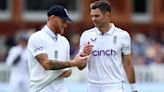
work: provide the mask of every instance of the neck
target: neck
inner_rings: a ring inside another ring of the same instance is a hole
[[[109,29],[113,26],[109,23],[100,28],[99,29],[102,33],[103,34],[109,31]]]
[[[51,29],[54,34],[56,35],[56,32],[54,27],[52,26],[54,25],[49,22],[47,22],[47,26]]]

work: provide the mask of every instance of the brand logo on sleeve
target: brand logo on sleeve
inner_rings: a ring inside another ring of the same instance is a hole
[[[33,51],[35,52],[43,50],[43,47],[37,47],[39,48],[34,48]]]

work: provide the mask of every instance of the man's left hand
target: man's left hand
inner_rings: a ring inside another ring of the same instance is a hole
[[[70,76],[72,72],[72,70],[70,69],[64,72],[64,73],[59,76],[59,77],[63,77],[66,78]]]

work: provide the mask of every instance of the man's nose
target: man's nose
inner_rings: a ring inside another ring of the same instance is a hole
[[[92,17],[92,21],[95,21],[96,19],[96,17]]]

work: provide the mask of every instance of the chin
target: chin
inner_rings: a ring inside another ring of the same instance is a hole
[[[65,32],[61,30],[61,31],[56,32],[61,35]]]
[[[62,31],[60,31],[61,36],[64,32]]]

